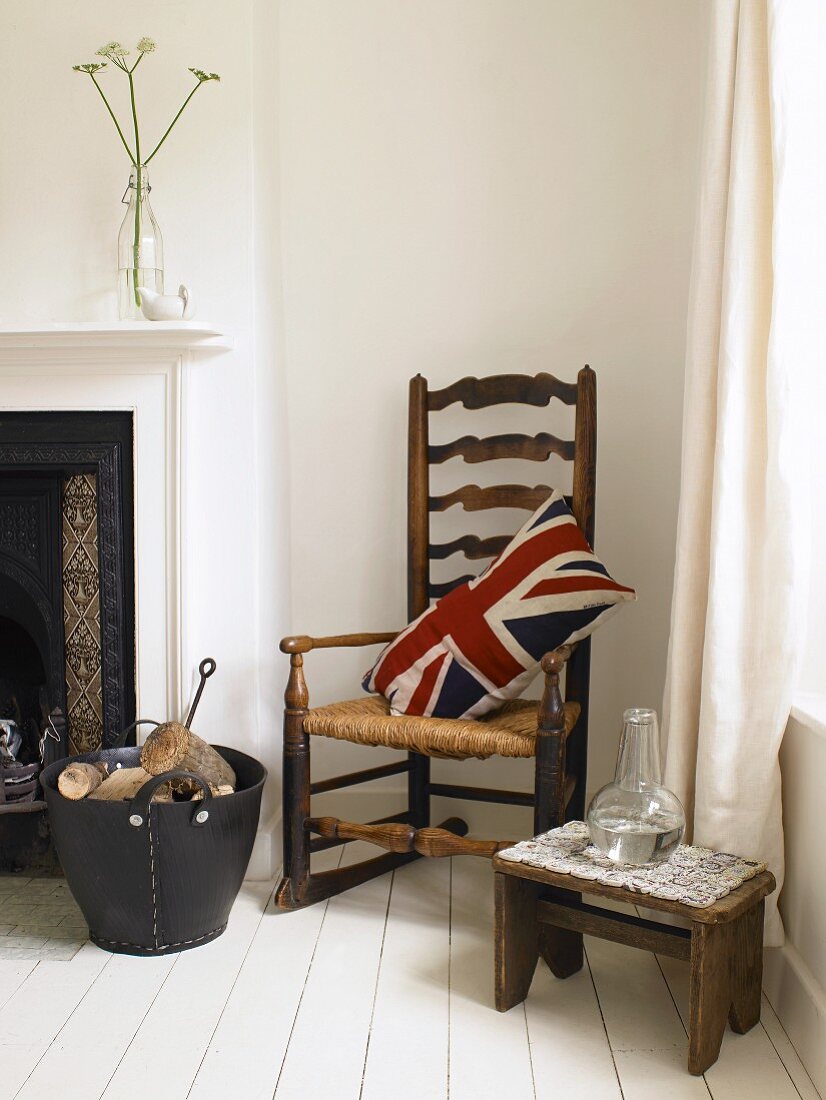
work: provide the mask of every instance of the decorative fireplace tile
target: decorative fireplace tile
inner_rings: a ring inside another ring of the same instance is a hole
[[[99,570],[97,487],[95,474],[80,474],[69,477],[64,481],[62,512],[62,567],[68,736],[70,753],[75,754],[100,748],[103,737],[103,707],[101,673],[100,583]]]
[[[0,501],[0,548],[10,552],[25,560],[36,567],[39,559],[39,511],[36,501]]]

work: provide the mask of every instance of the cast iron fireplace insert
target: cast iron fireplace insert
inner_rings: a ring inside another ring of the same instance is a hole
[[[135,716],[133,433],[132,412],[0,412],[0,719],[4,730],[15,733],[17,764],[39,763],[44,729],[45,763],[76,753],[113,745]],[[36,793],[33,801],[0,804],[0,872],[53,869],[54,859],[43,800]]]

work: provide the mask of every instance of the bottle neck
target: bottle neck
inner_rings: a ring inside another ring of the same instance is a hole
[[[144,164],[139,167],[133,166],[130,171],[129,181],[124,199],[125,202],[134,202],[138,196],[143,200],[147,198],[151,190],[147,168]]]
[[[624,721],[616,768],[615,783],[627,791],[641,791],[661,784],[662,776],[658,725],[656,711],[640,708],[625,711]]]

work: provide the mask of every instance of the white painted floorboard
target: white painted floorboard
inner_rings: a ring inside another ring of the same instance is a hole
[[[453,860],[450,981],[450,1100],[491,1100],[503,1097],[526,1100],[534,1095],[525,1008],[520,1005],[501,1015],[493,1007],[493,914],[492,875],[488,861],[471,857]]]
[[[720,1060],[703,1079],[686,1073],[687,964],[586,938],[587,967],[566,982],[556,981],[541,962],[527,1003],[500,1015],[493,1007],[492,875],[485,860],[460,858],[418,862],[309,909],[286,915],[272,911],[272,884],[245,883],[224,936],[200,949],[159,960],[108,955],[89,943],[70,961],[0,962],[0,1100],[147,1100],[235,1100],[503,1100],[709,1100],[818,1100],[818,1094],[766,1000],[761,1024],[744,1037],[727,1032]],[[317,870],[374,853],[374,849],[353,846],[318,856]]]
[[[450,860],[418,861],[394,875],[377,986],[361,1095],[362,1100],[440,1100],[447,1095],[450,961]]]
[[[276,912],[270,897],[266,912],[232,990],[199,1069],[190,1094],[194,1100],[221,1100],[234,1095],[242,1078],[244,1100],[271,1100],[282,1067],[328,905],[323,903],[292,913]],[[319,854],[313,861],[314,870],[322,871],[335,867],[341,855],[340,849]]]

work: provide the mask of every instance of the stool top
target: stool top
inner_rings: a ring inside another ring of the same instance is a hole
[[[494,858],[494,869],[499,872],[533,880],[579,893],[592,894],[675,913],[703,923],[719,923],[734,919],[775,889],[775,880],[762,863],[696,846],[680,846],[669,859],[658,864],[639,866],[617,864],[591,845],[587,825],[583,822],[569,822],[564,826],[499,852]]]

